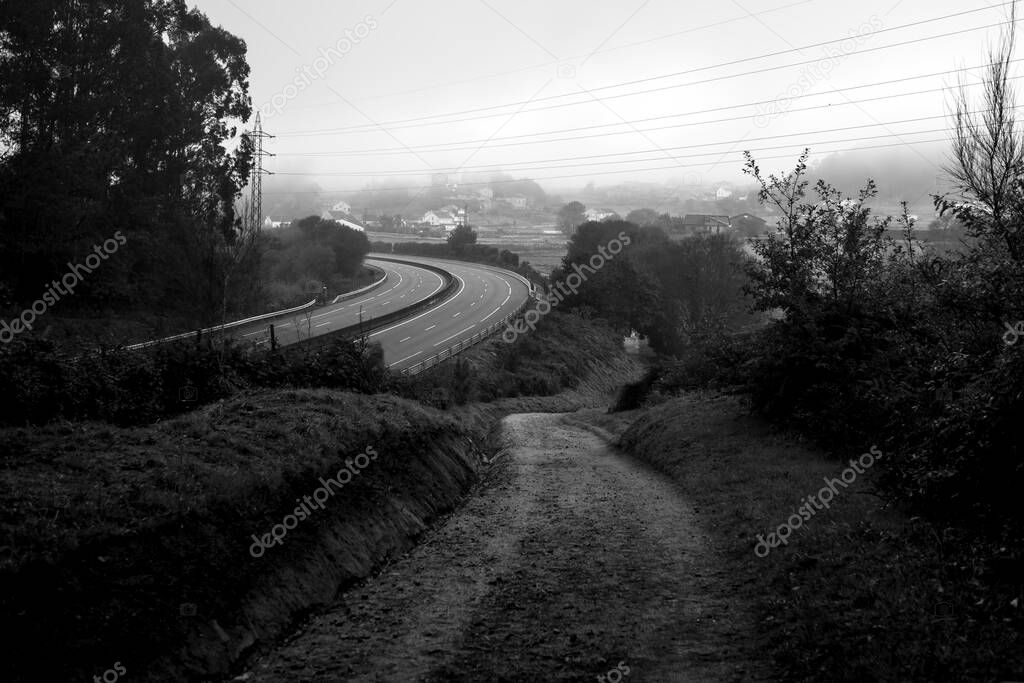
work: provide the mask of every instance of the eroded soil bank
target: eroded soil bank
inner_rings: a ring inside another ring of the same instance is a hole
[[[706,536],[696,525],[692,508],[668,479],[615,451],[571,414],[518,414],[502,421],[508,448],[492,466],[483,489],[426,536],[425,541],[379,575],[343,595],[331,609],[311,619],[288,643],[254,661],[242,679],[252,681],[389,681],[594,680],[616,668],[627,681],[703,681],[764,679],[765,675],[750,650],[753,621],[745,606],[734,599],[735,587]]]

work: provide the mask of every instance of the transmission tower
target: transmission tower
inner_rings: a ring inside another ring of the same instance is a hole
[[[263,131],[260,112],[257,112],[253,131],[249,133],[254,146],[254,162],[251,173],[250,188],[250,219],[252,223],[251,227],[254,233],[260,231],[262,227],[262,175],[273,175],[262,167],[264,157],[271,157],[275,155],[264,150],[264,139],[270,139],[276,137]]]

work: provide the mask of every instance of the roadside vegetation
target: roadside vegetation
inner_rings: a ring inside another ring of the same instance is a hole
[[[397,255],[410,255],[467,261],[500,267],[516,272],[534,283],[540,284],[545,282],[545,278],[526,261],[520,262],[520,256],[511,251],[477,243],[477,233],[472,226],[465,225],[458,227],[449,234],[445,243],[416,242],[390,242],[376,241],[372,243],[372,251]]]
[[[426,372],[409,377],[393,377],[388,389],[394,393],[442,409],[476,403],[490,403],[499,399],[529,396],[552,396],[568,389],[575,389],[588,375],[613,366],[622,354],[622,338],[603,321],[584,318],[579,315],[554,311],[539,321],[535,332],[520,337],[512,343],[505,342],[500,334]]]
[[[1014,120],[1008,73],[1013,47],[1012,36],[992,55],[982,110],[962,94],[956,104],[951,175],[959,184],[959,196],[934,198],[939,214],[962,225],[968,236],[958,250],[932,251],[917,241],[910,216],[875,217],[867,206],[876,193],[870,179],[856,196],[846,196],[824,180],[811,182],[804,153],[791,173],[765,175],[748,154],[746,170],[760,186],[759,198],[781,216],[777,229],[753,246],[757,258],[742,260],[740,285],[729,288],[735,302],[745,298],[756,316],[751,326],[717,316],[661,318],[652,315],[664,278],[635,254],[594,275],[586,286],[610,295],[571,300],[646,333],[663,358],[642,379],[623,388],[615,407],[635,421],[621,440],[625,448],[670,473],[707,513],[707,522],[751,581],[750,596],[762,606],[764,643],[785,680],[1016,680],[1024,669],[1024,586],[1024,508],[1019,503],[1024,476],[1019,424],[1024,408],[1024,255],[1024,147]],[[756,557],[757,535],[770,533],[853,458],[873,447],[885,454],[834,510],[823,511],[766,559]],[[631,277],[638,303],[630,308],[612,295]]]
[[[497,452],[494,425],[506,413],[534,410],[559,411],[605,403],[611,390],[635,374],[635,365],[622,358],[620,338],[599,322],[554,312],[531,333],[509,344],[493,339],[421,376],[409,379],[388,375],[376,347],[346,341],[308,354],[299,345],[263,355],[242,353],[235,345],[180,344],[156,347],[148,355],[117,352],[71,361],[35,348],[54,370],[51,385],[13,381],[10,386],[47,389],[48,395],[4,397],[7,410],[35,408],[39,424],[0,426],[0,495],[5,503],[0,520],[0,578],[10,589],[0,601],[5,640],[17,654],[0,666],[7,681],[87,677],[116,661],[152,680],[201,679],[214,671],[222,675],[244,655],[286,633],[302,616],[409,547],[430,522],[457,504],[477,480],[480,467]],[[267,533],[327,476],[369,445],[381,456],[313,519],[288,534],[285,548],[272,548],[262,560],[250,556],[253,534]],[[591,338],[584,346],[571,342],[579,332]],[[42,648],[62,656],[45,658]]]
[[[822,457],[821,449],[795,434],[783,432],[752,411],[748,398],[714,391],[688,391],[645,409],[590,418],[613,435],[623,450],[667,474],[693,506],[698,524],[711,535],[734,584],[734,599],[757,609],[757,646],[773,667],[773,681],[1018,681],[1024,668],[1024,650],[1021,646],[1020,567],[1013,546],[992,546],[963,527],[941,526],[915,513],[912,506],[889,502],[879,495],[879,475],[890,453],[884,451],[877,463],[836,495],[827,509],[819,510],[765,557],[757,554],[758,535],[767,538],[830,479],[838,478],[850,459],[870,450],[871,442],[844,449],[842,461]]]
[[[372,394],[384,388],[387,373],[379,346],[348,340],[334,340],[325,347],[309,348],[302,344],[277,350],[253,349],[232,339],[213,338],[200,341],[186,340],[133,350],[118,347],[81,347],[74,356],[46,340],[18,339],[0,347],[0,386],[7,387],[0,399],[0,425],[18,426],[56,421],[96,420],[124,426],[146,424],[255,389],[270,388],[324,387]]]

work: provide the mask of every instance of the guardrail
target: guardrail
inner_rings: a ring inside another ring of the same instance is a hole
[[[308,303],[292,308],[260,315],[211,327],[179,334],[156,340],[134,344],[126,347],[126,350],[136,350],[195,336],[200,338],[204,335],[247,325],[253,323],[305,312],[316,306],[317,298]],[[383,284],[387,277],[387,272],[381,271],[383,276],[369,285],[354,291],[339,295],[332,301],[332,305],[365,293]]]
[[[416,312],[432,306],[450,297],[459,286],[458,280],[448,272],[439,267],[428,264],[392,258],[379,259],[375,256],[372,258],[410,264],[435,271],[441,275],[446,284],[439,290],[425,299],[395,311],[348,326],[328,333],[305,339],[290,346],[300,347],[307,349],[312,345],[325,346],[338,338],[352,338],[359,337],[391,323],[405,318]]]
[[[528,298],[517,310],[507,315],[499,321],[494,323],[484,330],[443,350],[439,353],[415,364],[401,371],[403,375],[411,376],[419,373],[455,356],[459,353],[485,340],[523,313],[532,301]]]
[[[125,347],[128,350],[136,350],[160,344],[187,338],[194,336],[201,337],[202,335],[234,328],[260,321],[305,311],[315,307],[317,299],[314,299],[308,303],[291,309],[264,314],[233,322],[189,332],[183,333],[160,339],[135,344]]]
[[[387,280],[387,272],[372,266],[367,266],[367,268],[372,268],[376,270],[381,270],[382,275],[380,278],[369,285],[359,289],[343,294],[337,296],[331,301],[332,305],[355,297],[368,292],[381,285]]]

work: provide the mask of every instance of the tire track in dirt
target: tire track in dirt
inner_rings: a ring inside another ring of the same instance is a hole
[[[255,662],[246,681],[409,681],[594,680],[622,663],[630,668],[625,681],[711,681],[764,679],[765,673],[752,657],[753,619],[731,596],[730,581],[686,502],[667,479],[608,447],[595,433],[574,425],[560,414],[510,415],[502,425],[512,449],[495,465],[488,485],[428,535],[422,544],[367,583],[346,593],[331,610],[313,618],[293,639]]]

